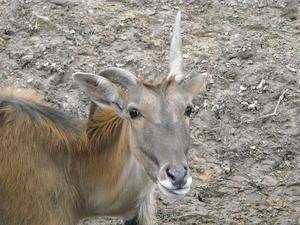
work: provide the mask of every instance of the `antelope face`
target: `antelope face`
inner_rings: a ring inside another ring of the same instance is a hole
[[[192,110],[192,106],[190,93],[191,83],[187,86],[178,84],[174,78],[170,78],[158,84],[151,84],[139,81],[139,85],[129,90],[129,95],[127,109],[131,126],[130,133],[130,145],[136,157],[143,166],[145,170],[153,181],[157,183],[160,189],[163,193],[173,197],[183,196],[189,191],[192,181],[187,161],[187,155],[189,147],[189,123]],[[203,84],[202,80],[194,83],[193,88],[197,85],[199,89]]]
[[[170,72],[168,76],[160,82],[153,82],[144,80],[125,70],[117,68],[109,68],[102,71],[97,75],[82,73],[78,73],[74,74],[74,79],[78,82],[80,86],[100,108],[109,108],[115,111],[123,118],[129,121],[129,138],[131,151],[152,180],[157,183],[161,191],[169,196],[176,197],[185,195],[189,191],[192,182],[187,161],[187,154],[189,146],[189,122],[192,109],[192,98],[202,89],[204,82],[204,78],[200,75],[195,77],[187,82],[183,82],[181,43],[180,28],[180,11],[176,17],[170,51]]]

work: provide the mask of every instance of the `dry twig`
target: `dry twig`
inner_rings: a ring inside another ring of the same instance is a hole
[[[273,112],[265,115],[263,115],[255,119],[254,117],[254,119],[246,120],[245,123],[249,123],[254,121],[257,120],[273,116],[276,116],[277,115],[277,111],[280,104],[288,90],[289,89],[285,89],[281,95],[280,95],[276,105]]]

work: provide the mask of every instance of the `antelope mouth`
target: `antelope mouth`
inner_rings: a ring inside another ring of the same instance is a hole
[[[181,188],[177,188],[172,185],[171,186],[169,181],[158,181],[158,186],[161,192],[165,195],[169,197],[176,198],[185,196],[190,190],[192,181],[192,177],[188,178],[187,183]]]
[[[175,196],[176,197],[180,197],[185,195],[189,192],[190,188],[191,187],[186,188],[176,189],[169,189],[165,187],[159,183],[158,185],[162,193],[168,196],[171,195],[171,197]]]

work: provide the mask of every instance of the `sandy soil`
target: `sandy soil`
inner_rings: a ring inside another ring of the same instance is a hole
[[[185,66],[185,70],[188,77],[198,73],[208,73],[206,90],[193,101],[198,109],[193,118],[190,162],[194,179],[193,188],[186,198],[171,203],[157,195],[157,212],[158,224],[194,224],[291,225],[300,224],[300,17],[298,0],[203,0],[172,1],[128,0],[124,1],[82,0],[0,0],[0,86],[9,85],[34,88],[45,94],[45,98],[57,108],[82,117],[86,116],[89,100],[72,81],[70,75],[76,71],[96,72],[107,66],[116,66],[125,68],[149,78],[165,76],[168,71],[167,62],[171,28],[178,8],[182,10],[182,19]],[[81,225],[112,224],[119,224],[118,220],[95,218],[89,218],[82,221]]]

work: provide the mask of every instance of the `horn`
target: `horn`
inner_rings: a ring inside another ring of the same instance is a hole
[[[173,30],[173,36],[171,42],[169,60],[169,67],[170,71],[168,77],[168,78],[173,77],[175,77],[176,82],[180,82],[184,79],[183,70],[183,60],[181,48],[182,47],[182,43],[180,27],[181,19],[181,13],[179,10],[176,17],[176,19]]]
[[[116,84],[121,86],[122,87],[127,89],[128,88],[131,86],[133,86],[137,85],[136,76],[130,72],[126,70],[114,67],[110,67],[101,71],[98,75],[103,77]],[[73,76],[78,74],[87,75],[92,75],[89,73],[77,72],[73,74]]]

